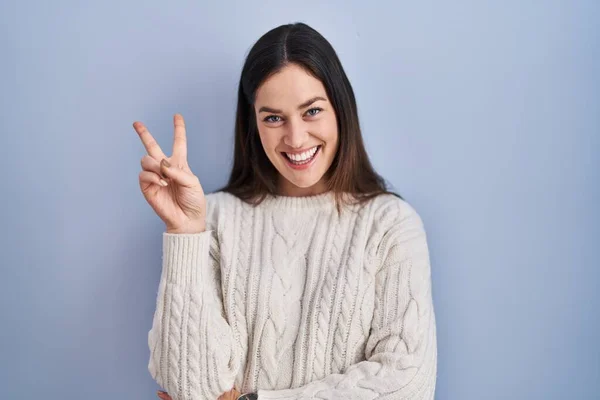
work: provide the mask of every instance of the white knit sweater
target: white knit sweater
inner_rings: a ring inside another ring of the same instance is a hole
[[[421,218],[410,204],[392,195],[380,195],[362,207],[352,206],[338,216],[332,192],[306,197],[270,197],[255,208],[226,192],[207,194],[207,231],[196,234],[163,234],[163,259],[153,324],[148,334],[150,353],[148,368],[152,377],[175,399],[215,399],[234,386],[242,392],[257,392],[260,399],[433,399],[436,381],[437,361],[436,325],[431,290],[430,259],[425,231]]]

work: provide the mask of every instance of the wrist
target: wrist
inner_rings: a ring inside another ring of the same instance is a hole
[[[203,221],[202,223],[192,225],[184,227],[172,228],[168,227],[166,228],[166,232],[170,234],[194,234],[201,233],[205,231],[206,231],[206,225]]]
[[[195,234],[205,232],[205,229],[199,230],[184,230],[186,229],[178,230],[172,230],[168,229],[167,228],[166,233],[173,234]]]

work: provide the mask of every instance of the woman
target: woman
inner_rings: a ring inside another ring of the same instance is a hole
[[[153,323],[147,338],[151,353],[148,368],[153,378],[169,393],[160,393],[161,398],[188,399],[244,398],[273,399],[434,399],[437,364],[436,325],[431,293],[430,263],[425,230],[417,211],[399,196],[386,190],[384,180],[373,170],[362,141],[353,91],[335,52],[325,38],[304,23],[276,27],[260,38],[247,56],[239,83],[233,168],[227,186],[207,196],[187,163],[186,133],[182,115],[175,115],[173,155],[167,158],[142,123],[133,124],[148,152],[143,158],[139,184],[146,199],[167,226],[163,236],[163,266]]]

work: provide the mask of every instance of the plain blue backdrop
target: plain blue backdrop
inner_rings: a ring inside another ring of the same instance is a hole
[[[148,353],[147,334],[151,326],[160,274],[163,224],[142,197],[137,181],[144,149],[131,124],[137,120],[146,123],[167,154],[171,154],[173,113],[182,112],[188,126],[189,163],[208,193],[225,183],[231,165],[235,95],[243,61],[251,45],[267,30],[284,23],[303,21],[320,31],[336,48],[356,93],[365,143],[376,169],[422,214],[428,234],[439,345],[437,400],[521,399],[597,399],[600,395],[600,250],[600,27],[599,1],[511,1],[396,2],[333,1],[325,3],[272,1],[19,1],[0,2],[0,141],[1,195],[0,386],[3,399],[154,399],[157,387],[147,371]]]

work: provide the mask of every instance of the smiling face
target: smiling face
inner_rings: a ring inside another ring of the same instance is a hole
[[[338,129],[336,117],[333,107],[328,98],[323,83],[308,73],[301,67],[295,64],[289,64],[263,82],[256,92],[254,106],[258,130],[264,151],[279,173],[278,194],[290,196],[306,196],[326,192],[326,184],[323,178],[333,161],[338,146]]]

